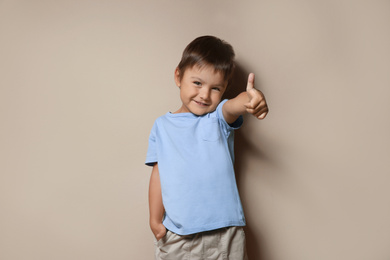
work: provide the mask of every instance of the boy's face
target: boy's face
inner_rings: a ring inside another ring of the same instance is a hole
[[[204,66],[201,68],[196,65],[191,68],[187,68],[183,73],[176,69],[175,74],[175,80],[176,84],[180,89],[180,96],[182,103],[182,107],[175,113],[183,113],[190,112],[196,115],[203,115],[214,111],[221,100],[223,94],[227,86],[227,82],[225,81],[222,73],[215,70],[213,66],[209,65]],[[184,73],[184,75],[179,74]]]

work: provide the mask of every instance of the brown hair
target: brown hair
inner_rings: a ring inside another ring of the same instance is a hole
[[[234,60],[235,53],[231,45],[228,43],[216,37],[212,36],[201,36],[192,41],[183,51],[182,58],[178,66],[180,74],[180,78],[182,78],[184,73],[187,68],[191,68],[195,65],[202,67],[208,65],[212,65],[216,71],[223,73],[224,80],[229,81],[233,73],[235,67]]]

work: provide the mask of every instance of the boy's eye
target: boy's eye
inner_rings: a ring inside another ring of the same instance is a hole
[[[201,82],[197,81],[194,81],[193,83],[198,86],[201,86]]]

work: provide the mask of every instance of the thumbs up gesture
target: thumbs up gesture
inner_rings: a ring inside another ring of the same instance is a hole
[[[264,119],[266,116],[268,112],[268,107],[264,96],[262,92],[254,88],[254,82],[255,78],[253,73],[249,73],[246,91],[246,92],[248,96],[249,100],[244,106],[246,107],[246,111],[259,119]]]

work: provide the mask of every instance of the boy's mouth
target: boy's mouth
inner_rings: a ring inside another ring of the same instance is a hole
[[[203,107],[209,106],[209,104],[201,102],[194,100],[195,103],[201,106],[205,106]]]

